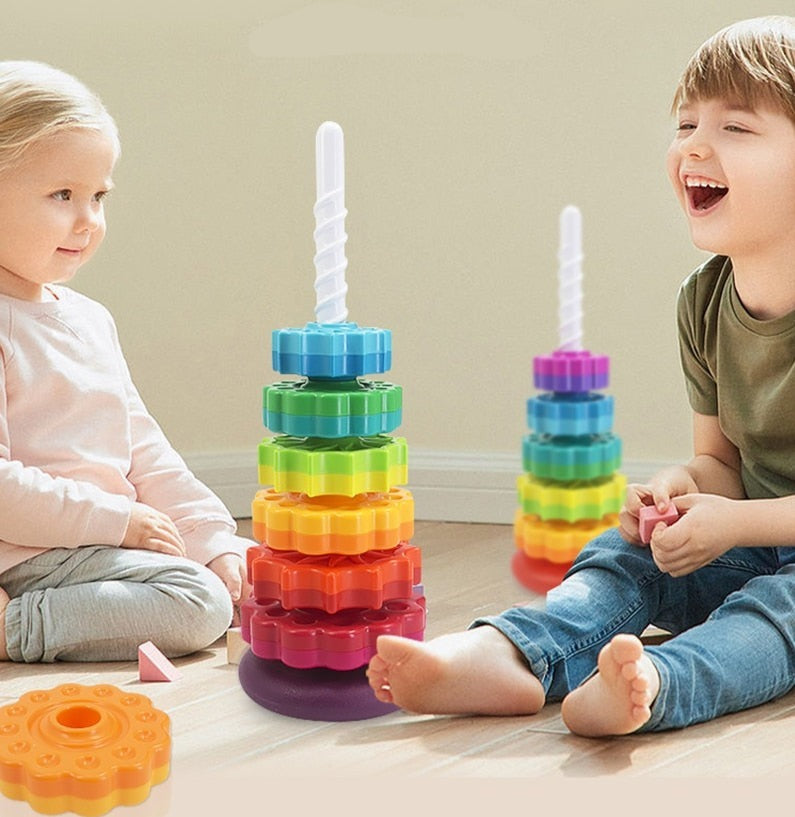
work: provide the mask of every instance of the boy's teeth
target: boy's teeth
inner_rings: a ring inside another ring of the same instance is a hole
[[[725,185],[720,184],[712,181],[699,180],[691,179],[686,179],[686,186],[691,187],[705,187],[725,189]]]

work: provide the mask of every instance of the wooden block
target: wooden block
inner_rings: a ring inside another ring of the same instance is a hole
[[[139,680],[143,682],[162,681],[173,681],[181,678],[181,673],[171,662],[152,642],[148,641],[138,647]]]
[[[639,535],[642,542],[648,544],[655,526],[660,522],[670,525],[677,521],[680,515],[675,506],[672,503],[664,512],[660,513],[654,505],[646,506],[642,507],[639,512]]]
[[[640,637],[641,640],[644,645],[655,645],[660,644],[672,637],[670,632],[657,627],[654,625],[649,625],[643,632]]]
[[[250,646],[243,640],[241,627],[233,627],[228,629],[226,637],[227,651],[227,663],[237,665],[239,664],[242,657]]]

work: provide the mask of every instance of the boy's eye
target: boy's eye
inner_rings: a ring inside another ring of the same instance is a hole
[[[726,130],[733,133],[749,133],[750,131],[746,128],[742,127],[738,125],[727,125]]]
[[[680,122],[677,127],[677,131],[684,131],[691,130],[695,128],[695,124],[688,122]]]
[[[98,191],[94,196],[94,200],[98,202],[100,202],[104,200],[107,196],[109,191]]]
[[[71,191],[67,189],[57,191],[52,194],[56,200],[65,201],[69,201],[71,197]]]

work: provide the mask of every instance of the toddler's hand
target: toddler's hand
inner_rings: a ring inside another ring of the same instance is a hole
[[[226,553],[216,557],[208,563],[207,567],[215,573],[223,581],[229,592],[234,606],[234,614],[232,626],[238,626],[240,621],[239,607],[241,603],[250,597],[252,589],[247,580],[247,568],[245,560],[239,555],[232,553]]]
[[[647,485],[637,484],[628,484],[627,489],[627,494],[625,503],[619,513],[619,534],[628,542],[637,546],[645,546],[640,537],[639,530],[639,511],[642,506],[652,504],[653,498],[651,487]]]
[[[648,485],[653,499],[649,504],[655,504],[660,512],[664,512],[668,507],[672,499],[688,494],[698,493],[699,489],[690,472],[684,466],[673,466],[663,469],[653,476]]]
[[[742,528],[738,523],[735,511],[742,513],[740,503],[722,496],[702,494],[689,494],[675,498],[675,505],[682,515],[675,524],[668,526],[658,526],[652,534],[650,545],[655,562],[661,571],[675,577],[686,575],[706,565],[739,543],[736,532]]]
[[[136,502],[133,506],[127,528],[120,547],[149,550],[176,556],[186,556],[186,548],[183,540],[173,521],[165,514],[145,504]]]

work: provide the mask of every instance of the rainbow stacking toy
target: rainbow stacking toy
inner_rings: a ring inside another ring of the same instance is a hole
[[[560,217],[559,290],[560,348],[550,355],[534,357],[534,387],[543,393],[527,401],[527,418],[531,433],[523,438],[523,473],[518,480],[520,507],[515,514],[514,531],[516,548],[512,561],[513,574],[527,587],[542,594],[558,584],[585,543],[617,523],[617,514],[624,501],[627,479],[616,471],[621,461],[621,440],[612,433],[614,403],[612,397],[595,393],[609,384],[609,357],[582,350],[581,307],[581,215],[576,207],[565,207]]]
[[[399,487],[407,482],[407,446],[404,438],[389,436],[402,422],[402,389],[394,384],[362,378],[388,371],[391,365],[391,332],[346,322],[344,170],[343,133],[336,123],[326,122],[316,131],[317,197],[315,208],[316,323],[273,331],[272,367],[279,373],[301,376],[300,380],[278,382],[263,389],[264,426],[280,436],[265,439],[259,446],[259,482],[263,487],[252,500],[253,534],[259,545],[248,549],[247,562],[253,596],[242,606],[241,633],[250,647],[241,660],[238,672],[243,689],[256,703],[281,714],[314,720],[343,721],[375,717],[396,709],[375,699],[364,674],[380,634],[395,634],[422,640],[425,626],[425,600],[422,592],[420,551],[412,545],[414,510],[411,492]]]

